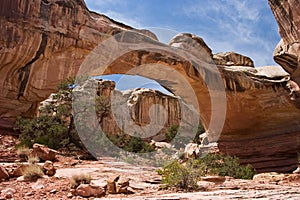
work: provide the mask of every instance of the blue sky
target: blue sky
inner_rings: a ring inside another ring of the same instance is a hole
[[[253,59],[256,67],[268,65],[275,65],[273,58],[273,51],[280,39],[278,32],[278,26],[266,0],[85,0],[89,9],[106,15],[114,20],[119,21],[136,28],[144,28],[149,29],[155,32],[159,35],[161,34],[166,38],[161,38],[165,42],[175,34],[181,32],[188,32],[193,33],[202,37],[214,53],[232,51],[246,55]]]
[[[280,39],[278,31],[278,26],[266,0],[85,0],[89,9],[105,15],[115,20],[131,26],[135,28],[148,29],[154,32],[162,42],[168,43],[171,38],[178,33],[183,32],[193,33],[203,38],[214,53],[232,51],[248,56],[253,59],[256,67],[270,65],[277,65],[273,60],[273,52]],[[116,76],[107,76],[103,78],[114,80],[117,82],[117,89],[123,90],[138,87],[143,87],[157,89],[165,92],[159,85],[148,79],[126,77]]]

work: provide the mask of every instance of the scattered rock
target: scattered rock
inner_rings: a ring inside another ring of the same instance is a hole
[[[299,164],[297,169],[292,172],[295,174],[300,174],[300,167]]]
[[[32,189],[36,190],[43,189],[45,187],[43,183],[39,180],[38,181],[34,183],[31,187]]]
[[[199,181],[198,180],[197,185],[199,189],[199,190],[203,191],[207,191],[215,187],[215,183],[207,181]]]
[[[201,177],[201,180],[204,181],[216,183],[221,183],[225,182],[226,178],[227,177],[221,176],[204,176],[206,177]]]
[[[188,158],[198,158],[198,157],[200,153],[200,148],[198,144],[194,143],[191,143],[187,144],[185,148],[184,153],[187,159]]]
[[[15,195],[16,191],[17,190],[10,188],[8,188],[3,190],[2,189],[1,194],[3,194],[4,195],[6,199],[11,199],[13,196],[14,193]]]
[[[73,196],[73,194],[71,192],[67,194],[68,199],[69,198],[72,198]]]
[[[32,191],[25,193],[25,196],[30,196],[34,195],[34,192]]]
[[[76,190],[76,194],[83,197],[92,197],[90,196],[96,197],[100,197],[105,195],[105,192],[103,188],[99,187],[92,186],[88,184],[82,184],[78,186]]]
[[[116,182],[119,180],[120,176],[121,175],[114,175],[110,177],[107,181],[107,193],[110,194],[115,194],[117,193],[116,186]]]
[[[9,174],[3,166],[0,166],[0,180],[7,179],[9,178]]]
[[[121,177],[117,182],[116,187],[116,192],[119,194],[127,194],[129,193],[128,189],[129,185],[129,180],[130,179]]]
[[[18,177],[22,176],[24,171],[29,165],[30,164],[25,163],[23,164],[17,165],[17,167],[12,169],[9,173],[11,177]]]
[[[300,183],[300,174],[290,174],[283,178],[284,179],[277,184],[280,184],[295,183]]]
[[[39,158],[44,161],[48,161],[46,160],[52,161],[56,161],[56,157],[58,153],[57,151],[49,148],[47,146],[35,143],[32,148],[29,155],[33,157],[35,156]]]
[[[24,176],[21,176],[17,178],[16,181],[19,182],[24,182],[25,180]]]
[[[171,144],[170,144],[166,142],[157,142],[153,140],[151,140],[150,145],[152,145],[152,146],[156,148],[154,149],[161,149],[166,148],[171,149],[172,148]]]
[[[57,191],[58,190],[54,189],[50,191],[51,194],[55,194]]]
[[[50,176],[54,176],[56,172],[56,170],[53,164],[53,162],[48,160],[48,161],[45,162],[42,168],[43,172],[47,175]]]
[[[281,174],[276,172],[271,172],[267,173],[262,173],[254,175],[253,180],[261,182],[274,182],[276,183],[284,179],[286,175],[285,174]]]

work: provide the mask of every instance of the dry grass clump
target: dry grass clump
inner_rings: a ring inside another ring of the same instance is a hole
[[[24,169],[23,173],[24,179],[25,180],[32,181],[36,181],[38,179],[43,177],[44,175],[44,174],[41,168],[37,165],[32,164],[30,165]]]
[[[38,157],[34,156],[28,156],[27,162],[30,164],[34,164],[39,162],[40,160]]]
[[[23,145],[22,146],[18,146],[16,149],[16,152],[19,157],[26,159],[28,156],[30,152],[30,150],[27,146]]]
[[[71,186],[71,188],[76,188],[81,184],[90,184],[90,183],[92,179],[90,175],[88,174],[81,174],[77,175],[73,175],[70,182]]]

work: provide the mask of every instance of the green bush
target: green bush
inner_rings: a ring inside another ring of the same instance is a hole
[[[253,169],[251,165],[241,166],[239,163],[239,158],[236,157],[226,156],[219,154],[208,154],[203,157],[198,159],[202,162],[205,163],[206,167],[206,171],[210,174],[212,174],[222,176],[229,176],[238,179],[252,179],[255,173],[255,170]]]
[[[170,164],[166,166],[162,169],[158,170],[158,174],[162,175],[162,184],[164,184],[163,188],[177,188],[190,191],[191,190],[195,190],[198,188],[197,183],[204,174],[204,168],[206,167],[197,160],[190,160],[184,165],[180,164],[178,161],[174,161]]]
[[[121,135],[108,136],[109,140],[115,145],[121,148],[126,151],[137,153],[142,153],[151,152],[155,150],[149,143],[144,141],[139,137],[137,133],[135,133],[135,136],[126,135],[125,133],[119,134]]]
[[[256,171],[249,165],[245,166],[240,166],[238,157],[225,156],[218,154],[208,154],[200,159],[188,160],[185,164],[180,164],[179,161],[175,161],[159,170],[158,171],[159,174],[162,175],[162,182],[165,188],[173,188],[173,187],[186,190],[197,190],[197,182],[200,180],[201,176],[209,175],[230,176],[234,178],[241,179],[252,179]]]
[[[51,148],[56,149],[63,146],[67,143],[67,128],[59,119],[47,116],[41,116],[33,119],[29,119],[18,117],[16,123],[16,128],[19,132],[19,139],[22,145],[25,145],[31,148],[34,143],[44,144]]]
[[[74,145],[80,148],[84,148],[77,133],[75,128],[74,123],[72,112],[72,90],[70,86],[74,84],[74,79],[68,79],[57,86],[57,93],[53,94],[53,99],[57,102],[52,104],[52,103],[45,106],[40,110],[40,116],[31,119],[27,118],[18,117],[15,125],[15,129],[19,134],[20,145],[25,145],[31,148],[34,143],[38,143],[46,145],[51,148],[56,149],[66,147],[71,144],[76,144]]]

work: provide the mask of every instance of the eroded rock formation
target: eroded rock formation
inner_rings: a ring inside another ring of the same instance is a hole
[[[169,95],[150,89],[135,89],[122,92],[118,90],[115,90],[115,82],[107,80],[101,80],[89,79],[89,83],[83,84],[77,88],[74,89],[75,96],[81,95],[82,97],[81,91],[88,91],[93,84],[96,89],[86,96],[87,98],[91,96],[95,95],[96,107],[97,118],[102,130],[108,135],[121,135],[123,133],[131,135],[138,134],[144,139],[148,140],[153,139],[157,141],[164,140],[167,130],[172,126],[179,126],[182,114],[187,113],[192,116],[192,111],[190,110],[185,106],[181,106],[181,99],[173,95]],[[60,99],[54,98],[52,94],[49,98],[42,102],[39,108],[39,115],[45,115],[52,116],[56,115],[57,110],[56,108],[60,105],[72,105],[71,98]],[[68,114],[64,115],[63,118],[66,122],[67,126],[71,122],[69,117],[73,110],[69,110]]]
[[[88,10],[83,0],[5,0],[0,1],[0,70],[1,74],[0,83],[1,87],[0,96],[0,127],[12,127],[16,115],[33,116],[36,112],[38,103],[54,91],[57,85],[68,77],[74,76],[85,57],[90,51],[102,41],[110,36],[125,30],[129,30],[133,28],[117,22],[103,15],[88,11]],[[150,36],[155,37],[151,32],[143,30],[142,33]]]
[[[275,61],[283,67],[286,71],[290,73],[293,80],[300,84],[300,16],[299,14],[300,4],[298,0],[290,0],[284,1],[272,0],[268,0],[269,4],[279,26],[279,32],[282,38],[282,39],[277,46],[274,52],[274,57]]]

